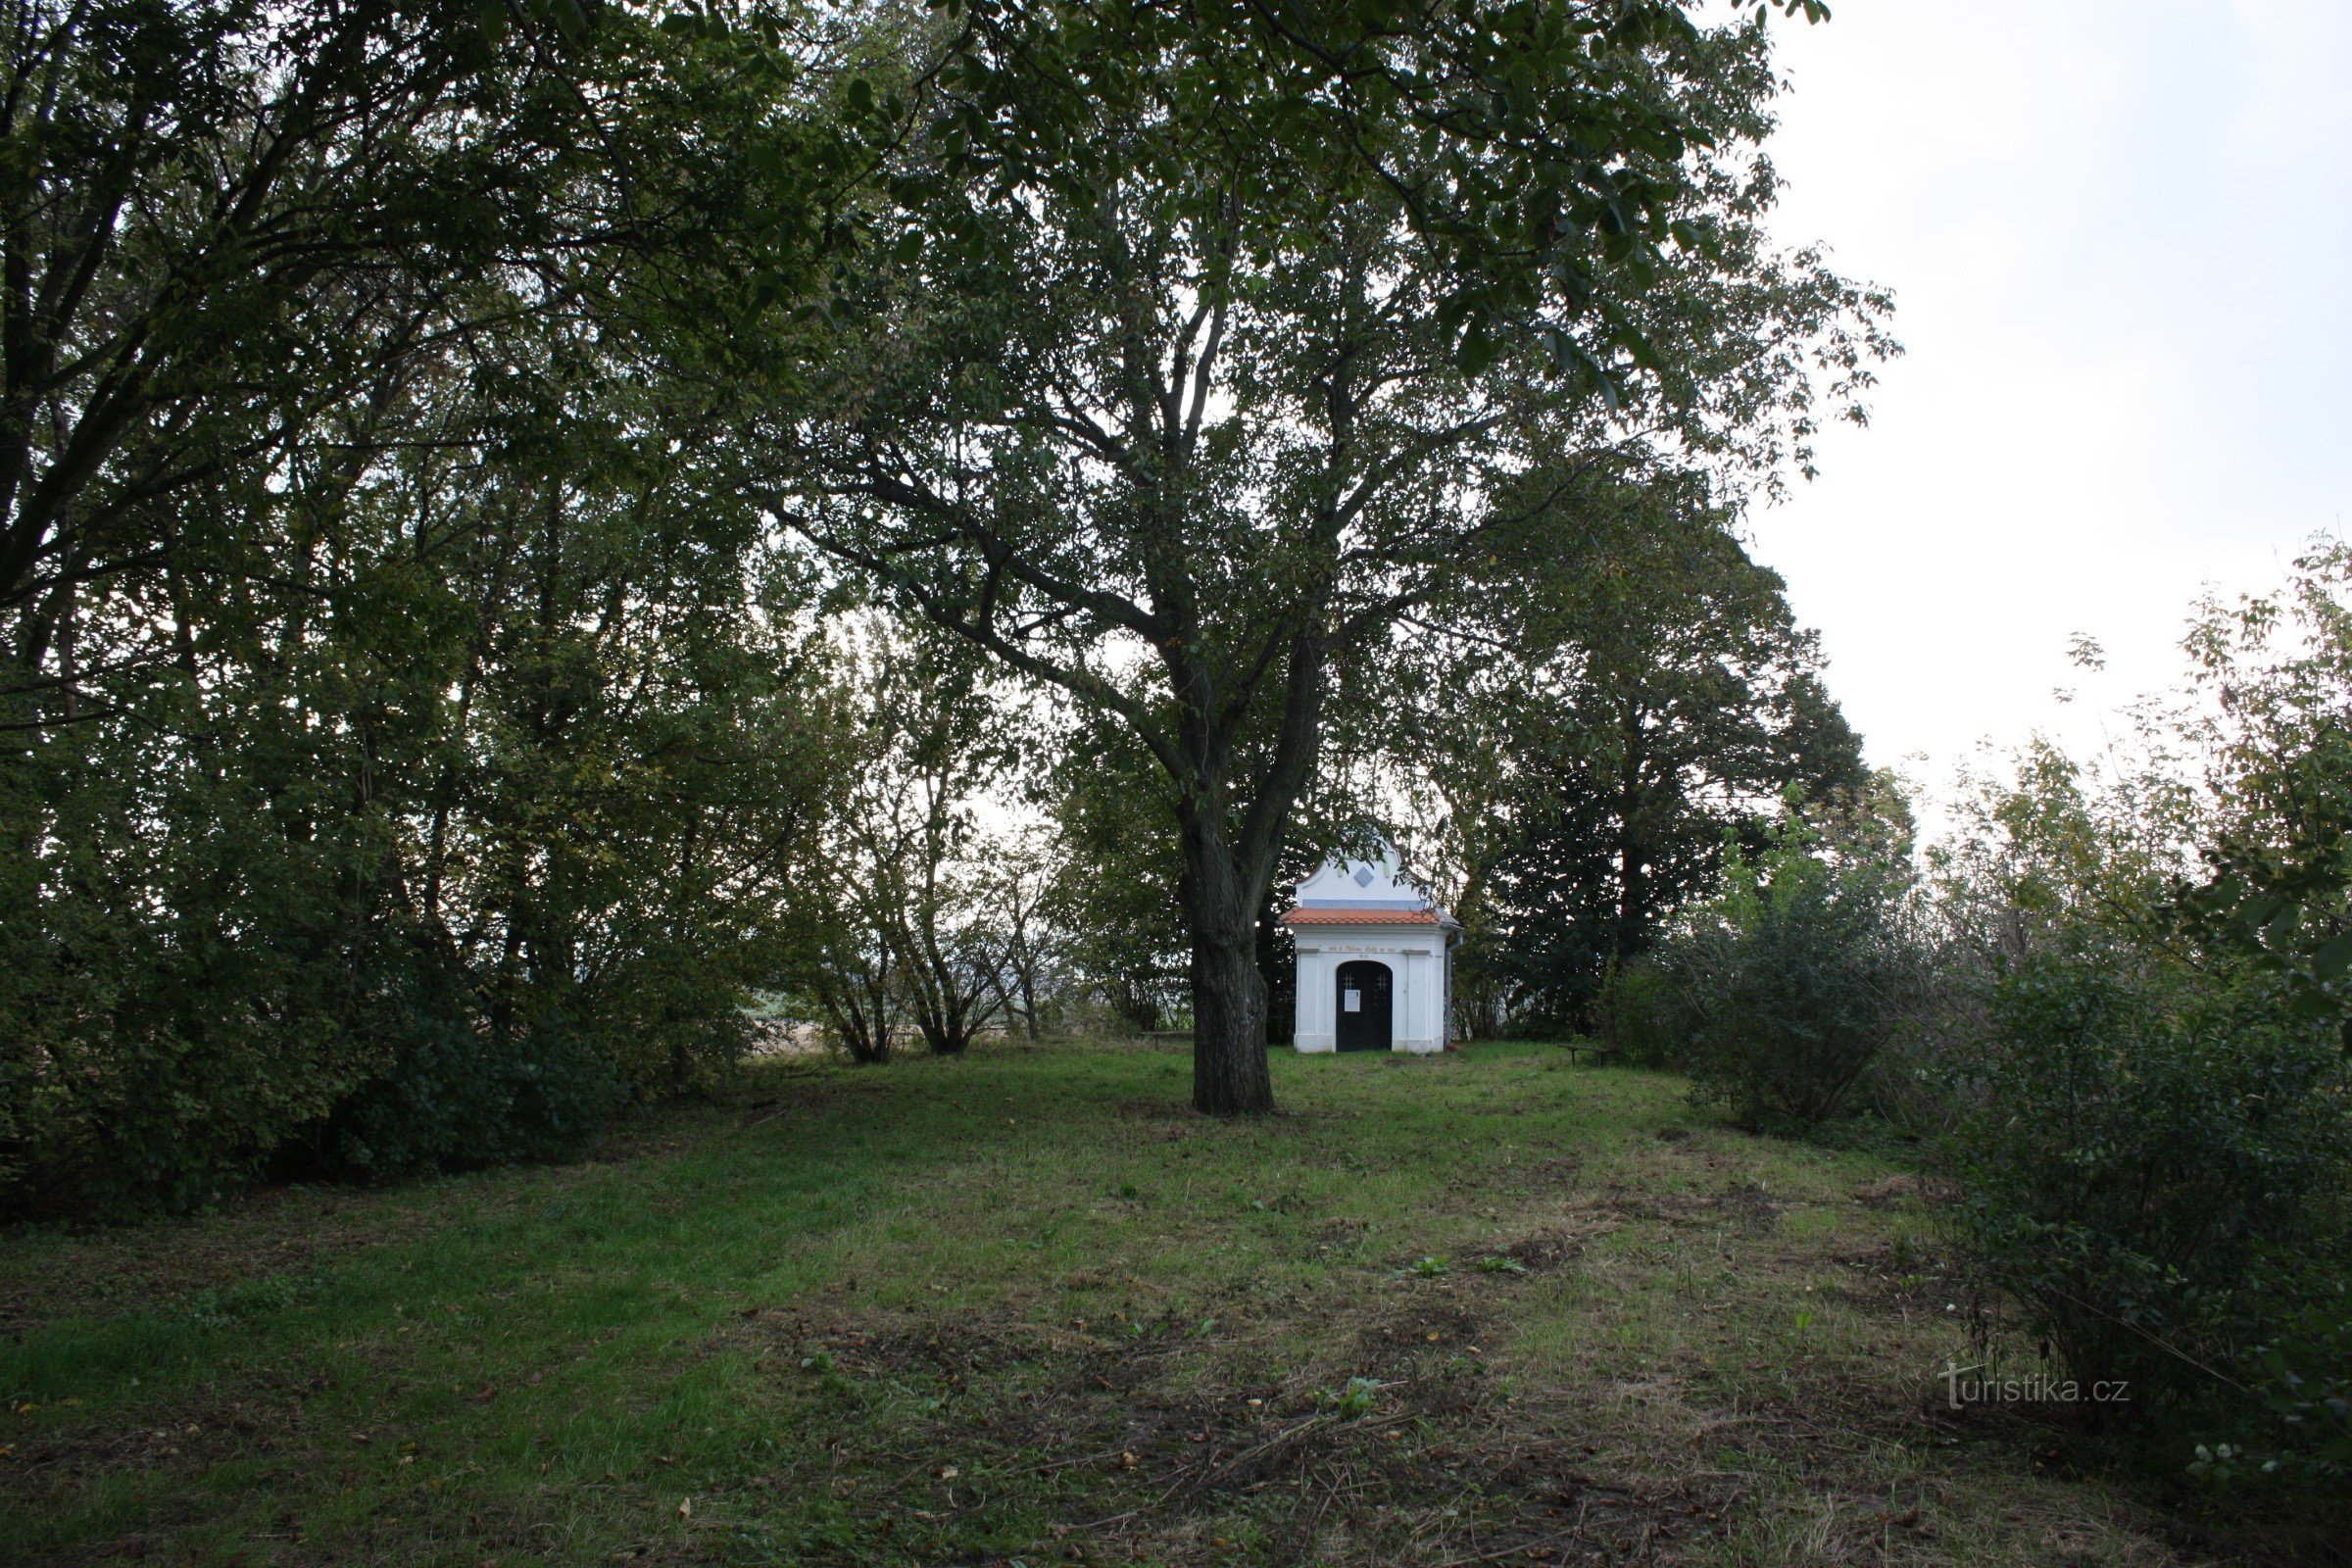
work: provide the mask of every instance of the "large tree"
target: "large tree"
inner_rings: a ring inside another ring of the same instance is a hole
[[[1425,634],[1407,670],[1396,749],[1422,822],[1415,846],[1428,854],[1467,929],[1458,992],[1474,1029],[1581,1027],[1608,969],[1646,948],[1671,912],[1711,886],[1728,837],[1759,838],[1791,790],[1815,801],[1867,783],[1859,741],[1825,688],[1815,637],[1797,625],[1777,573],[1751,561],[1701,476],[1665,470],[1656,463],[1523,475],[1560,514],[1542,559],[1503,557],[1468,582],[1438,633]]]
[[[921,38],[904,83],[844,88],[907,128],[890,149],[862,261],[777,340],[790,384],[751,435],[778,517],[831,559],[878,579],[903,603],[1127,726],[1172,781],[1193,961],[1197,1106],[1225,1114],[1270,1106],[1256,927],[1291,812],[1315,766],[1332,683],[1527,515],[1496,505],[1494,479],[1567,445],[1606,444],[1642,425],[1674,427],[1687,446],[1758,459],[1807,417],[1813,368],[1846,384],[1865,351],[1849,332],[1863,300],[1806,258],[1785,266],[1761,253],[1754,228],[1772,180],[1753,153],[1773,84],[1760,19],[1707,31],[1676,5],[1625,0],[1443,4],[1373,0],[1311,7],[1175,0],[1113,7],[1043,1],[969,7],[949,35]]]

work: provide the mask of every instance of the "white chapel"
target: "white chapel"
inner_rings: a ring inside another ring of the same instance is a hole
[[[1452,952],[1460,937],[1460,925],[1400,876],[1396,856],[1389,850],[1376,860],[1330,860],[1297,888],[1297,906],[1283,917],[1297,948],[1295,1049],[1301,1053],[1363,1051],[1439,1052],[1446,1046],[1450,998]]]

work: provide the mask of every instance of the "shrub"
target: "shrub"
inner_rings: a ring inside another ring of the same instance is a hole
[[[324,1124],[318,1143],[321,1165],[337,1174],[377,1179],[425,1171],[566,1155],[584,1144],[628,1098],[631,1084],[612,1051],[599,1049],[559,1011],[539,1019],[484,1019],[463,1005],[462,977],[423,967],[397,978],[371,1007],[364,1025],[382,1054],[374,1076]]]
[[[1596,1037],[1625,1062],[1640,1066],[1672,1067],[1683,1065],[1694,1023],[1687,996],[1676,979],[1653,957],[1645,956],[1609,968],[1595,1005]]]
[[[2190,692],[2134,709],[2132,741],[2083,763],[2042,742],[2025,752],[2013,782],[1984,784],[1963,806],[1970,827],[1936,858],[1950,940],[1974,958],[1982,1026],[1944,1041],[1956,1116],[1948,1143],[1966,1239],[1989,1283],[2005,1290],[2076,1380],[2130,1379],[2138,1412],[2166,1411],[2166,1435],[2200,1446],[2199,1471],[2216,1481],[2293,1471],[2341,1473],[2352,1456],[2352,1340],[2345,1278],[2352,1239],[2352,551],[2333,543],[2302,559],[2284,595],[2201,606],[2184,645],[2195,661]]]
[[[2340,1277],[2314,1283],[2313,1303],[2289,1319],[2274,1343],[2260,1348],[2253,1392],[2261,1407],[2236,1433],[2236,1441],[2198,1445],[2191,1472],[2229,1481],[2245,1472],[2301,1479],[2338,1479],[2352,1474],[2352,1292]]]
[[[1825,844],[1799,822],[1783,831],[1756,863],[1732,855],[1723,895],[1700,909],[1661,955],[1661,985],[1681,999],[1669,1006],[1688,1013],[1690,1032],[1688,1062],[1695,1102],[1724,1103],[1741,1125],[1764,1131],[1802,1133],[1840,1113],[1859,1079],[1902,1024],[1922,987],[1925,961],[1910,932],[1905,905],[1907,869],[1893,854],[1857,854]]]
[[[2276,986],[2195,970],[2125,945],[2081,935],[2061,949],[2021,957],[1997,978],[1990,1003],[1991,1041],[1960,1071],[1971,1107],[1949,1141],[1967,1240],[1985,1276],[2024,1305],[2030,1331],[2046,1342],[2078,1379],[2129,1379],[2139,1401],[2167,1404],[2248,1379],[2345,1257],[2338,1200],[2352,1139],[2343,1057],[2328,1029],[2298,1019]]]

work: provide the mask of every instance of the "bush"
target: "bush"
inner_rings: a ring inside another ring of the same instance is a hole
[[[1782,833],[1757,863],[1732,856],[1724,894],[1701,908],[1660,955],[1661,986],[1679,997],[1652,1016],[1687,1013],[1690,1031],[1687,1064],[1695,1102],[1724,1103],[1741,1125],[1764,1132],[1804,1133],[1843,1111],[1853,1088],[1901,1025],[1922,989],[1926,964],[1906,919],[1907,868],[1895,854],[1854,854],[1821,843],[1799,823]]]
[[[1966,1237],[1984,1275],[2023,1304],[2030,1331],[2049,1345],[2079,1380],[2129,1379],[2138,1402],[2166,1405],[2251,1380],[2346,1258],[2339,1201],[2352,1140],[2343,1057],[2329,1030],[2298,1019],[2275,986],[2198,971],[2122,945],[2081,935],[2062,949],[2014,961],[1993,986],[1990,1042],[1961,1072],[1970,1106],[1949,1141]]]
[[[736,950],[714,939],[691,964],[627,953],[587,987],[564,973],[505,979],[490,962],[469,962],[370,897],[386,881],[350,876],[313,845],[298,855],[258,811],[241,821],[225,810],[233,832],[122,835],[123,852],[41,879],[23,854],[0,852],[0,884],[13,899],[0,937],[0,1215],[125,1217],[210,1207],[261,1176],[378,1176],[569,1153],[626,1098],[676,1092],[722,1072],[740,1052]],[[105,798],[73,805],[94,814]]]
[[[208,1207],[263,1175],[381,1174],[566,1152],[621,1099],[690,1091],[726,1073],[743,1049],[740,1002],[798,932],[788,860],[828,786],[813,760],[805,774],[786,698],[672,716],[634,710],[639,728],[587,725],[541,749],[436,728],[406,751],[363,751],[368,703],[346,717],[298,686],[236,670],[172,701],[169,691],[21,747],[0,768],[0,1217],[123,1217]],[[456,719],[422,656],[385,663],[429,686],[417,708],[438,726]],[[621,706],[621,683],[590,686]],[[439,813],[436,791],[466,806]]]
[[[422,965],[416,973],[399,977],[371,1008],[365,1027],[384,1055],[374,1076],[324,1124],[318,1143],[319,1163],[336,1174],[373,1179],[518,1160],[561,1157],[578,1151],[630,1096],[630,1080],[612,1051],[598,1049],[560,1012],[536,1020],[484,1020],[463,1005],[462,979]]]
[[[1655,958],[1644,956],[1609,969],[1595,1004],[1596,1037],[1626,1063],[1650,1067],[1680,1067],[1685,1061],[1694,1022],[1685,991]]]
[[[2013,781],[1984,783],[1963,807],[1969,828],[1936,857],[1950,945],[1972,959],[1979,1027],[1950,1030],[1942,1043],[1955,1116],[1948,1142],[1965,1237],[1984,1277],[2019,1302],[2027,1326],[2080,1382],[2121,1378],[2134,1385],[2131,1413],[2154,1414],[2208,1480],[2343,1473],[2352,1460],[2352,550],[2332,543],[2300,560],[2284,595],[2201,606],[2184,644],[2194,660],[2190,691],[2135,709],[2132,742],[2083,763],[2041,742],[2025,751]]]
[[[2289,1319],[2274,1343],[2260,1348],[2253,1392],[2262,1406],[2235,1441],[2199,1445],[2191,1471],[2228,1481],[2243,1470],[2272,1476],[2285,1471],[2291,1478],[2335,1480],[2352,1474],[2352,1291],[2340,1277],[2312,1283],[2313,1303]]]

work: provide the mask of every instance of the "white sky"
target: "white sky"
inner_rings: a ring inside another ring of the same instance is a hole
[[[1840,270],[1891,286],[1907,357],[1885,368],[1869,430],[1833,432],[1821,445],[1823,476],[1752,522],[1756,555],[1785,573],[1798,616],[1822,630],[1833,685],[1878,761],[1936,785],[1980,739],[2011,746],[2037,729],[2095,745],[2103,710],[2178,679],[2180,630],[2199,592],[2272,588],[2303,542],[2352,515],[2352,0],[1836,0],[1831,24],[1781,25],[1785,127],[1770,151],[1789,184],[1777,228],[1787,243],[1826,240]],[[2109,670],[2093,677],[2066,662],[2067,638],[2080,631],[2105,645]]]

